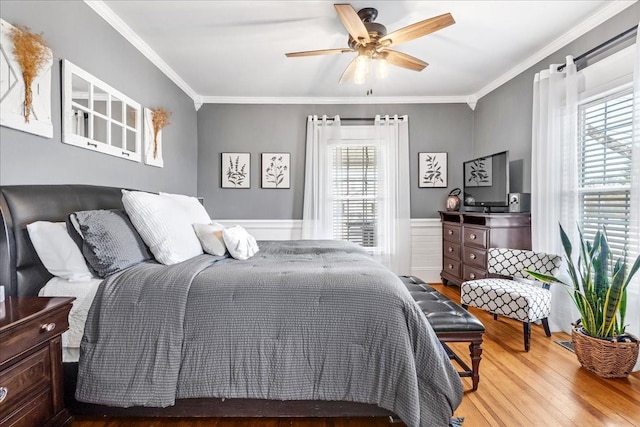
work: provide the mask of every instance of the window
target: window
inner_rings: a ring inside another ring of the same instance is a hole
[[[378,216],[378,179],[376,147],[371,145],[353,146],[346,146],[340,145],[332,148],[333,204],[333,235],[334,239],[347,240],[359,244],[365,248],[374,249],[377,244],[376,232]]]
[[[66,60],[63,63],[63,142],[69,144],[135,161],[141,161],[141,143],[142,117],[140,104],[132,100],[95,77]]]
[[[579,218],[580,226],[587,238],[592,239],[598,229],[605,228],[614,259],[625,255],[630,236],[630,202],[632,154],[633,91],[629,89],[580,105],[579,110],[578,184]]]

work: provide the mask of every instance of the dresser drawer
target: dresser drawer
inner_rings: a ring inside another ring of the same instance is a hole
[[[25,351],[51,339],[53,337],[60,334],[68,329],[68,309],[50,312],[45,315],[33,319],[7,331],[2,337],[2,346],[0,346],[0,364]]]
[[[443,257],[452,258],[450,259],[459,260],[460,258],[460,246],[459,244],[447,241],[443,241]]]
[[[451,242],[460,243],[461,239],[461,227],[458,225],[443,224],[443,239]]]
[[[52,403],[52,394],[50,388],[38,394],[34,398],[26,402],[17,410],[10,414],[8,418],[0,417],[0,425],[8,427],[30,427],[47,425],[54,414]]]
[[[473,267],[477,267],[484,270],[486,267],[487,251],[483,249],[479,249],[469,246],[465,246],[463,252],[464,250],[463,259],[465,265],[469,265]]]
[[[465,227],[464,232],[463,241],[464,246],[473,246],[481,248],[487,248],[487,240],[488,230],[483,228],[479,228]]]
[[[460,277],[460,269],[461,265],[460,261],[445,257],[444,259],[443,257],[443,271],[445,271],[450,274],[456,277]]]
[[[23,360],[6,369],[0,373],[0,386],[3,390],[4,398],[0,404],[0,418],[3,418],[10,414],[14,409],[24,403],[25,399],[28,399],[38,392],[50,388],[51,377],[50,366],[49,347],[46,346]]]
[[[486,278],[487,274],[486,270],[480,268],[476,268],[466,265],[464,265],[463,270],[463,281],[465,281]]]

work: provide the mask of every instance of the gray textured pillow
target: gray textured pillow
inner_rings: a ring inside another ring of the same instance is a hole
[[[82,251],[87,261],[100,277],[105,277],[129,267],[153,258],[147,248],[123,210],[95,210],[75,212],[75,216],[78,222],[83,238],[83,244]]]

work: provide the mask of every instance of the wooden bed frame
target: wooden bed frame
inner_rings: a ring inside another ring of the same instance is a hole
[[[0,282],[5,286],[8,295],[35,296],[51,277],[40,261],[27,234],[26,225],[35,221],[64,221],[69,213],[82,210],[123,208],[120,188],[84,185],[20,185],[0,187]],[[77,376],[77,363],[64,363],[65,402],[72,415],[164,417],[390,417],[394,420],[399,419],[392,412],[371,404],[337,401],[278,401],[247,399],[179,399],[174,406],[165,408],[138,407],[122,408],[82,403],[75,400],[74,396]]]

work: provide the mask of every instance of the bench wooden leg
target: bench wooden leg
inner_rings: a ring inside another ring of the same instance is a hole
[[[479,367],[481,359],[482,350],[481,346],[482,340],[478,341],[472,341],[469,346],[470,353],[471,357],[472,367],[472,382],[474,391],[478,389],[478,385],[480,377],[479,374]]]

